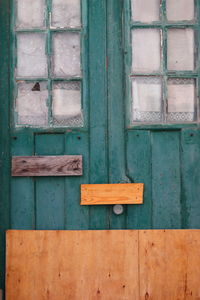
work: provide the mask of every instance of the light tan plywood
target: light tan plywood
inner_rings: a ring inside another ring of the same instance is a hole
[[[148,231],[139,231],[139,250],[140,272],[139,276],[140,280],[140,299],[148,299],[159,300],[163,299],[168,300],[185,300],[200,299],[200,287],[199,283],[200,277],[200,230],[150,230]]]
[[[116,204],[142,204],[143,202],[143,196],[144,184],[142,183],[126,183],[124,184],[85,184],[81,185],[81,205],[104,205],[109,204],[107,205]]]
[[[149,230],[145,231],[131,230],[118,230],[116,231],[7,231],[7,239],[6,292],[7,300],[92,300],[98,299],[106,300],[200,300],[200,230]]]
[[[7,265],[6,292],[7,300],[92,300],[99,299],[112,300],[139,299],[138,288],[139,284],[138,279],[138,231],[7,231]]]

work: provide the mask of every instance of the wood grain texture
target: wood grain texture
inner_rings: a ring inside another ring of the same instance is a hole
[[[143,202],[143,195],[144,185],[141,183],[130,183],[128,184],[85,184],[81,185],[81,205],[103,205],[108,204],[106,205],[117,204],[142,204]]]
[[[17,300],[67,300],[93,300],[97,299],[106,300],[127,300],[131,299],[138,300],[162,300],[189,300],[200,299],[200,287],[199,283],[200,273],[200,230],[149,230],[145,231],[131,230],[101,231],[12,231],[7,231],[6,278],[6,300]]]
[[[147,231],[139,231],[139,243],[140,279],[140,299],[149,299],[158,300],[162,299],[169,300],[189,300],[200,299],[200,284],[199,286],[200,270],[199,266],[200,264],[200,230],[151,230]]]
[[[61,156],[21,156],[23,157],[15,156],[12,159],[12,176],[78,176],[82,175],[82,156],[78,155],[74,156],[75,155],[65,155]]]
[[[138,299],[138,239],[138,231],[7,231],[7,265],[6,300],[68,300],[66,299],[75,300],[114,299],[115,300]]]

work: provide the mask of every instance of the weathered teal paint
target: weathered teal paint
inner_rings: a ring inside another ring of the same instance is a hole
[[[10,190],[9,186],[10,176],[10,133],[9,122],[10,118],[9,114],[10,108],[9,110],[10,93],[9,84],[10,72],[9,68],[10,60],[9,53],[10,31],[10,5],[9,1],[5,0],[0,0],[0,64],[0,289],[4,289],[4,279],[5,257],[4,259],[5,251],[5,230],[10,227]]]
[[[128,85],[126,73],[129,67],[130,59],[127,46],[124,42],[125,37],[123,26],[129,26],[122,22],[122,13],[126,14],[128,1],[118,0],[88,0],[88,7],[84,6],[84,15],[89,16],[85,20],[88,31],[84,32],[86,53],[84,54],[85,64],[88,68],[85,73],[84,93],[83,98],[87,124],[82,128],[15,128],[11,126],[11,139],[9,133],[9,101],[13,100],[13,95],[9,96],[13,89],[9,90],[9,76],[13,82],[13,69],[9,72],[9,65],[12,58],[9,54],[9,20],[9,1],[0,0],[0,66],[1,79],[0,84],[0,153],[1,157],[0,192],[0,288],[4,288],[4,233],[7,228],[20,229],[118,229],[183,228],[200,228],[200,168],[198,163],[200,159],[200,136],[198,124],[186,124],[138,125],[131,128],[126,121],[128,97],[126,93]],[[10,178],[10,147],[12,155],[49,155],[78,154],[83,155],[83,176],[79,177],[43,178]],[[112,207],[103,206],[88,207],[80,206],[80,183],[107,183],[111,182],[141,182],[145,183],[144,204],[124,206],[124,213],[120,216],[113,215]],[[185,74],[196,77],[199,71],[192,74]],[[11,179],[11,190],[8,186]]]

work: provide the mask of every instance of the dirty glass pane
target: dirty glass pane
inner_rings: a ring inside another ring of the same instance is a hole
[[[16,6],[17,14],[17,18],[16,25],[17,27],[22,29],[23,28],[29,29],[30,28],[39,28],[44,27],[45,23],[45,0],[17,0]]]
[[[77,77],[81,76],[80,59],[80,36],[78,33],[66,32],[64,33],[57,33],[53,35],[53,74],[54,76],[63,77]]]
[[[161,43],[160,30],[156,29],[136,29],[132,31],[132,70],[135,72],[151,72],[158,71],[160,70],[161,50]]]
[[[159,21],[160,19],[160,0],[131,0],[132,12],[132,19],[135,21],[144,22],[148,22]]]
[[[194,33],[193,29],[189,28],[184,28],[186,29],[169,29],[168,32],[168,47],[167,51],[168,67],[169,70],[176,70],[180,71],[187,70],[194,70]]]
[[[48,125],[48,112],[47,101],[48,97],[47,84],[44,82],[34,82],[28,83],[22,82],[18,84],[18,91],[16,100],[15,109],[17,117],[17,125],[33,125],[35,126],[40,125]]]
[[[194,120],[195,112],[195,104],[196,100],[195,91],[195,80],[193,79],[178,79],[173,78],[168,80],[168,115],[167,117],[168,121],[179,122],[189,121],[193,121]]]
[[[60,28],[69,27],[80,27],[81,23],[81,15],[80,4],[80,0],[53,0],[52,3],[52,27]]]
[[[47,75],[47,59],[45,51],[45,35],[40,33],[20,33],[17,37],[17,76],[22,77],[46,77]]]
[[[157,122],[161,121],[161,113],[162,91],[162,86],[161,79],[156,77],[135,77],[132,81],[132,121],[135,122],[148,122],[150,123]]]
[[[83,121],[81,105],[81,89],[80,82],[66,82],[64,83],[55,83],[53,86],[53,98],[52,109],[53,121],[55,125],[66,126],[72,126],[74,127],[83,125]]]
[[[168,20],[173,21],[194,20],[194,0],[167,0],[166,2],[167,16]]]

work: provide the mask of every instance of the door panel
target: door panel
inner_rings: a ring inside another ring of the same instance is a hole
[[[1,0],[0,5],[0,23],[1,27],[0,36],[0,72],[1,76],[0,85],[0,153],[1,157],[0,188],[1,195],[0,206],[0,262],[1,266],[0,279],[0,288],[3,288],[4,276],[4,232],[6,228],[21,229],[126,229],[181,228],[200,228],[200,206],[199,202],[200,188],[200,168],[198,163],[200,159],[200,139],[199,128],[194,124],[181,126],[137,126],[130,128],[126,123],[126,109],[128,105],[126,97],[126,85],[124,65],[124,57],[127,64],[126,50],[123,43],[123,21],[122,14],[124,0],[93,0],[89,1],[87,22],[89,26],[88,36],[84,31],[87,54],[84,63],[89,68],[85,78],[87,83],[83,90],[85,102],[85,128],[15,128],[12,123],[10,140],[9,102],[12,97],[13,91],[9,89],[9,75],[13,86],[13,73],[8,74],[13,53],[9,55],[8,49],[12,47],[9,37],[9,6],[12,2]],[[83,176],[78,177],[16,178],[10,178],[10,164],[11,156],[36,155],[67,155],[83,155]],[[80,206],[80,183],[119,183],[142,182],[145,186],[144,201],[143,205],[126,205],[121,215],[114,215],[112,206],[96,206],[92,207]],[[13,116],[13,106],[10,104],[11,120]]]
[[[10,28],[10,5],[9,1],[5,0],[1,0],[0,3],[0,64],[0,132],[0,291],[4,286],[4,273],[5,261],[4,257],[5,249],[5,231],[10,225],[9,215],[10,209],[10,191],[9,187],[10,167],[10,130],[9,126],[10,122],[9,117],[9,103],[10,99],[9,80],[9,64],[10,60],[9,53],[9,46],[10,40],[9,36]],[[1,296],[1,290],[0,293]]]

